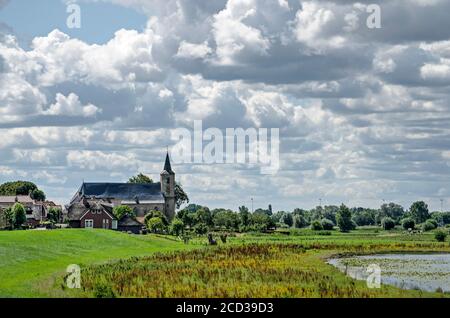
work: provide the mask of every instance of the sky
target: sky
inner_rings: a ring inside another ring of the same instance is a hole
[[[58,203],[66,205],[82,182],[123,182],[140,171],[158,180],[163,166],[166,148],[172,149],[176,143],[173,132],[180,128],[191,129],[195,120],[202,120],[204,128],[278,128],[280,132],[280,170],[275,174],[265,175],[253,164],[173,164],[173,169],[193,203],[235,209],[241,205],[267,207],[270,203],[275,211],[314,207],[320,203],[373,207],[392,201],[409,207],[413,201],[425,200],[433,211],[450,207],[450,4],[447,0],[363,0],[355,1],[289,0],[90,0],[79,1],[45,0],[40,1],[0,0],[0,182],[20,179],[33,181]],[[67,7],[71,2],[80,6],[81,29],[67,27]],[[381,7],[381,28],[369,28],[366,22],[370,3]]]

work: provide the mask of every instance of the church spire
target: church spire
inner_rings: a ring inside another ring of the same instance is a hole
[[[167,150],[166,156],[164,168],[164,170],[171,174],[174,174],[173,169],[172,171],[170,160],[168,151]]]

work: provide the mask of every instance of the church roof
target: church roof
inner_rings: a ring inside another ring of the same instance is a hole
[[[159,201],[164,198],[161,192],[161,187],[160,183],[145,184],[123,183],[83,183],[79,191],[81,196],[102,199],[110,199],[108,198],[132,201],[138,200],[153,201]]]

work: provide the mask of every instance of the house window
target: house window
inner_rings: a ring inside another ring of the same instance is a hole
[[[109,229],[109,219],[103,219],[103,227],[102,225],[103,229]]]
[[[85,222],[85,228],[91,228],[95,227],[93,225],[93,220],[91,219],[86,219]]]
[[[117,220],[112,220],[112,228],[113,230],[117,230],[118,226],[118,224]]]

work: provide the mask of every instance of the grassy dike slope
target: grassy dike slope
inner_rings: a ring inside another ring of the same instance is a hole
[[[154,253],[193,248],[194,246],[152,235],[144,236],[130,235],[113,231],[101,230],[66,229],[68,230],[37,231],[0,231],[0,297],[43,297],[48,296],[48,292],[41,282],[55,274],[63,273],[68,265],[72,264],[87,265],[136,256],[146,256]]]

